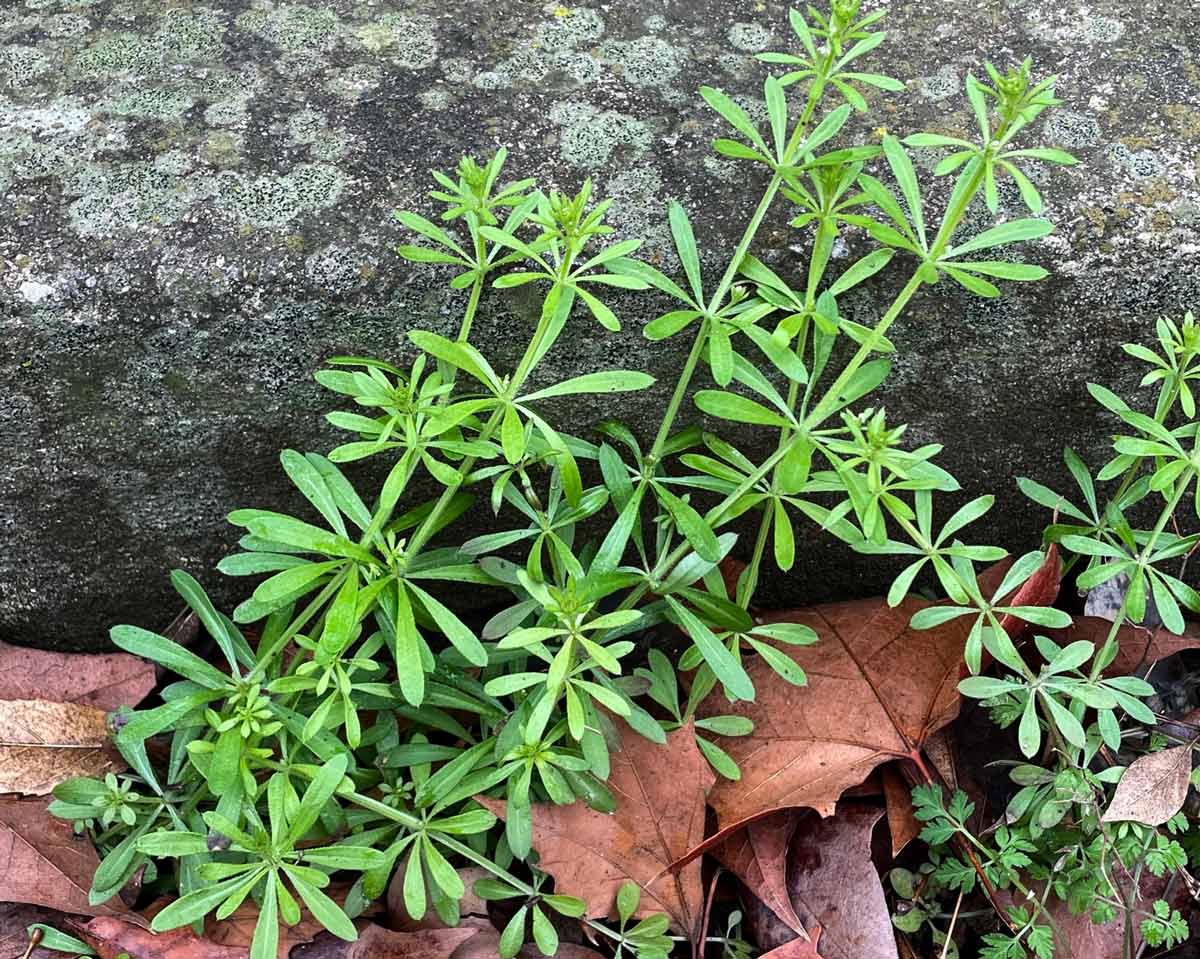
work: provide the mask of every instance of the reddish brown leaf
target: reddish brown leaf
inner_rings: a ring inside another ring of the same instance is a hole
[[[911,787],[908,781],[898,769],[888,766],[879,771],[883,785],[891,843],[892,855],[896,856],[914,839],[921,833],[922,825],[916,818],[912,798]]]
[[[478,934],[478,930],[471,927],[420,930],[413,932],[402,932],[390,930],[378,925],[368,925],[354,942],[347,942],[328,933],[322,933],[311,942],[297,946],[291,953],[291,959],[450,959],[459,947]]]
[[[30,903],[65,912],[93,916],[113,916],[129,913],[118,897],[95,907],[88,902],[88,891],[99,860],[88,838],[76,836],[70,824],[52,816],[46,811],[48,802],[42,799],[0,799],[0,901]]]
[[[1188,622],[1182,634],[1173,634],[1162,628],[1153,631],[1135,626],[1122,626],[1118,633],[1120,648],[1115,659],[1104,671],[1107,676],[1128,675],[1145,666],[1184,650],[1200,647],[1200,625]],[[1097,617],[1074,617],[1074,624],[1066,629],[1047,631],[1047,635],[1060,644],[1081,640],[1093,642],[1097,649],[1102,648],[1113,625],[1110,621]]]
[[[220,921],[211,916],[206,919],[203,938],[218,945],[247,950],[251,944],[258,915],[258,907],[252,902],[243,902],[230,916]],[[294,926],[281,925],[277,955],[281,959],[285,959],[294,947],[311,941],[323,931],[324,927],[312,917],[308,909],[302,906],[300,922]],[[350,887],[344,884],[329,886],[325,891],[336,903],[343,904]],[[370,916],[380,912],[379,903],[372,903],[363,915]],[[158,909],[146,910],[151,917]],[[159,908],[166,906],[164,902],[154,904]]]
[[[820,937],[822,930],[820,926],[815,926],[809,940],[800,938],[794,939],[760,955],[759,959],[823,959],[818,950]]]
[[[1052,606],[1058,596],[1061,582],[1061,564],[1056,543],[1052,543],[1045,555],[1042,565],[1008,598],[1002,598],[1004,605],[1011,606]],[[1000,625],[1015,640],[1031,628],[1029,624],[1010,615],[1005,615],[1000,618]]]
[[[824,819],[806,817],[793,840],[788,875],[788,888],[791,902],[807,927],[821,926],[820,951],[823,959],[898,959],[890,913],[879,877],[871,858],[871,834],[883,811],[876,807],[859,804],[842,804],[834,817]]]
[[[798,810],[783,810],[748,824],[712,850],[713,855],[732,873],[766,906],[797,935],[804,937],[808,936],[787,895],[787,860],[790,841],[803,814]]]
[[[766,621],[802,622],[816,630],[821,640],[813,646],[785,648],[787,653],[807,672],[808,686],[800,689],[784,681],[760,658],[746,665],[757,691],[755,701],[730,704],[717,692],[700,707],[703,714],[737,713],[754,721],[752,735],[720,739],[720,744],[742,768],[740,782],[720,781],[709,796],[722,828],[779,808],[804,805],[830,816],[842,791],[863,781],[873,769],[889,759],[913,757],[924,741],[956,716],[960,702],[957,688],[968,625],[963,617],[929,630],[913,630],[907,625],[914,613],[930,604],[910,597],[893,610],[880,598],[828,605],[769,616]]]
[[[705,796],[715,778],[695,743],[691,722],[668,735],[666,745],[657,745],[633,732],[622,721],[613,721],[622,739],[611,755],[611,774],[607,784],[618,800],[615,814],[596,813],[581,802],[566,806],[536,803],[533,809],[533,843],[540,856],[539,867],[556,878],[556,891],[584,899],[589,917],[600,918],[614,913],[616,892],[622,883],[632,880],[643,889],[639,916],[663,911],[686,936],[694,934],[702,913],[703,895],[699,862],[694,862],[673,875],[666,868],[704,838]],[[481,797],[479,801],[503,818],[506,803]]]
[[[199,937],[188,927],[157,934],[116,917],[98,917],[84,925],[72,924],[72,932],[89,943],[102,959],[115,959],[125,954],[131,959],[247,959],[248,949],[222,946]]]
[[[79,703],[110,712],[123,705],[135,707],[155,686],[155,668],[151,663],[126,653],[113,653],[100,655],[59,653],[14,646],[0,641],[0,700],[42,700]]]

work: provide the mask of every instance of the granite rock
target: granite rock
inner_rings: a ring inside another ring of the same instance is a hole
[[[321,414],[336,405],[310,374],[339,351],[409,359],[406,329],[454,330],[463,298],[446,290],[437,269],[402,264],[389,250],[404,238],[393,209],[429,210],[427,170],[508,145],[511,171],[569,190],[587,176],[616,200],[610,217],[622,236],[645,236],[644,254],[668,269],[674,264],[663,210],[669,197],[689,207],[713,272],[732,248],[761,189],[762,173],[718,159],[708,147],[719,123],[695,93],[702,82],[724,87],[752,112],[762,112],[760,51],[790,45],[785,5],[773,0],[644,0],[564,6],[469,0],[9,0],[0,6],[0,402],[0,639],[55,648],[102,649],[114,621],[162,627],[178,608],[166,572],[184,566],[230,605],[245,594],[246,583],[218,577],[212,566],[237,540],[222,516],[235,506],[299,507],[277,463],[280,447],[326,450],[337,441]],[[1031,137],[1076,152],[1083,164],[1041,177],[1055,234],[1021,252],[1053,269],[1054,278],[986,302],[941,286],[926,290],[891,334],[900,352],[884,395],[892,420],[911,422],[911,440],[946,444],[943,460],[971,494],[994,490],[1000,503],[979,534],[1017,549],[1035,544],[1043,516],[1015,492],[1015,475],[1062,483],[1061,447],[1067,443],[1095,463],[1110,428],[1085,395],[1088,379],[1131,391],[1141,375],[1122,359],[1119,343],[1151,336],[1154,318],[1200,303],[1200,41],[1189,5],[1158,0],[1038,3],[1033,0],[892,0],[888,40],[871,65],[907,82],[906,92],[874,95],[856,130],[969,132],[963,77],[987,57],[1004,66],[1030,53],[1040,71],[1058,73],[1063,109],[1035,125]],[[588,405],[588,417],[619,416],[644,433],[652,431],[686,344],[648,344],[639,331],[661,303],[636,294],[618,299],[624,330],[612,336],[583,321],[546,362],[547,379],[604,366],[639,365],[661,378],[654,390]],[[767,583],[766,601],[789,604],[879,590],[889,573],[815,537],[803,539],[794,575]],[[506,363],[531,322],[531,303],[518,292],[488,294],[476,326],[479,345]],[[760,255],[787,274],[804,253],[781,207],[761,231]],[[845,299],[846,311],[863,322],[878,315],[895,280],[884,280]],[[734,438],[752,452],[766,439],[747,429]],[[1005,214],[1019,215],[1018,198],[1002,193]]]

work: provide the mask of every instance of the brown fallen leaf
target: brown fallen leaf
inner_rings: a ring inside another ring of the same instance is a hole
[[[62,780],[77,776],[100,776],[109,771],[125,768],[120,756],[110,744],[105,712],[92,706],[34,700],[0,701],[0,792],[44,795]]]
[[[1125,771],[1118,783],[1112,799],[1102,818],[1103,822],[1132,821],[1155,826],[1163,824],[1181,810],[1186,799],[1192,771],[1192,750],[1190,746],[1177,746],[1142,756],[1133,762]]]
[[[798,938],[778,946],[760,955],[758,959],[823,959],[818,950],[820,937],[822,930],[820,926],[815,926],[812,932],[810,940]]]
[[[958,788],[960,778],[956,753],[956,749],[951,730],[943,729],[926,738],[923,750],[928,761],[942,778],[946,786],[952,791]]]
[[[719,781],[709,797],[722,829],[783,807],[807,806],[829,816],[843,791],[863,781],[874,768],[892,758],[917,758],[924,740],[951,721],[960,707],[957,689],[968,625],[959,618],[930,630],[909,629],[909,619],[929,604],[911,597],[892,609],[881,599],[831,604],[767,616],[765,622],[800,622],[813,628],[821,638],[815,645],[782,649],[805,670],[809,684],[801,689],[781,679],[763,660],[755,658],[746,665],[757,691],[755,701],[730,704],[717,692],[701,704],[701,714],[732,713],[748,717],[755,725],[750,736],[721,738],[720,744],[742,768],[741,781]]]
[[[387,926],[400,931],[414,931],[422,929],[439,929],[447,927],[432,909],[419,921],[410,918],[403,902],[403,884],[405,871],[402,867],[394,875],[386,893]],[[469,917],[488,917],[487,903],[474,893],[474,883],[480,879],[488,878],[492,875],[480,866],[462,867],[457,872],[466,889],[464,897],[459,903],[460,920]]]
[[[308,943],[296,946],[291,953],[291,959],[450,959],[459,947],[479,933],[477,929],[470,927],[419,930],[414,932],[398,932],[373,924],[361,930],[357,941],[347,942],[325,931]]]
[[[0,959],[18,959],[25,956],[30,939],[27,927],[39,923],[58,928],[62,925],[64,918],[62,913],[23,903],[0,903]],[[39,946],[34,948],[29,955],[29,959],[63,959],[63,954],[51,951]]]
[[[115,917],[97,917],[85,924],[72,924],[70,931],[93,947],[101,959],[117,959],[123,955],[133,959],[248,959],[249,949],[223,946],[199,937],[188,926],[156,934],[131,923]]]
[[[787,860],[790,843],[803,813],[799,809],[782,810],[748,824],[711,850],[719,862],[742,882],[775,916],[798,936],[806,939],[808,935],[787,895]]]
[[[915,808],[912,801],[912,786],[899,770],[888,765],[880,770],[886,804],[887,819],[891,838],[891,848],[893,857],[897,856],[908,844],[919,835],[923,827],[915,815]]]
[[[1003,604],[1010,607],[1021,606],[1052,606],[1058,596],[1061,583],[1061,563],[1056,542],[1052,543],[1045,553],[1045,558],[1037,570],[1008,598],[1002,598]],[[1030,624],[1010,615],[1003,615],[1000,619],[1000,625],[1009,635],[1015,641],[1032,628]]]
[[[211,916],[206,919],[204,927],[204,938],[218,945],[249,950],[258,916],[258,907],[252,902],[244,902],[225,919],[217,920]],[[324,931],[324,927],[313,917],[306,907],[302,906],[300,920],[295,926],[280,925],[277,955],[280,959],[286,959],[293,947],[309,942]],[[333,884],[324,891],[339,905],[343,905],[350,886],[345,884]],[[380,912],[380,905],[374,901],[362,915],[369,917]],[[167,904],[162,900],[146,911],[149,918]]]
[[[48,801],[43,799],[0,799],[0,901],[30,903],[68,913],[95,916],[113,916],[128,915],[128,910],[117,896],[101,905],[91,905],[88,900],[88,891],[99,861],[94,848],[88,838],[76,836],[70,824],[47,813]]]
[[[1105,676],[1130,675],[1142,667],[1187,649],[1200,648],[1200,625],[1188,622],[1182,635],[1171,633],[1163,628],[1148,630],[1138,626],[1122,626],[1118,632],[1119,650],[1114,660],[1104,671]],[[1092,641],[1098,650],[1103,645],[1112,627],[1111,621],[1097,617],[1076,616],[1071,627],[1046,631],[1046,635],[1061,645],[1080,640]]]
[[[124,652],[97,655],[60,653],[14,646],[0,641],[0,700],[41,700],[78,703],[109,711],[125,706],[134,707],[151,692],[156,681],[154,664]]]
[[[1054,959],[1125,959],[1124,942],[1124,915],[1120,910],[1110,922],[1102,924],[1093,923],[1087,911],[1078,915],[1071,912],[1066,902],[1051,895],[1046,909],[1053,921],[1054,937]],[[1189,898],[1181,883],[1171,894],[1166,879],[1152,876],[1148,871],[1143,871],[1138,886],[1141,908],[1145,909],[1152,900],[1166,897],[1173,908],[1186,909]],[[1143,940],[1139,919],[1133,922],[1133,956],[1142,954]],[[1014,901],[1011,891],[999,890],[996,897],[1003,909],[1013,905]],[[1127,886],[1132,880],[1122,867],[1120,871],[1119,885]],[[1030,887],[1040,896],[1043,887],[1034,884]],[[1034,921],[1041,925],[1050,925],[1043,918]]]
[[[696,745],[691,722],[669,734],[665,745],[657,745],[632,731],[623,721],[613,720],[621,740],[611,752],[611,773],[607,783],[618,803],[614,814],[595,812],[580,801],[570,805],[535,804],[533,808],[533,844],[540,856],[539,868],[555,877],[556,891],[584,899],[589,917],[602,918],[614,913],[616,892],[622,883],[633,880],[643,890],[638,916],[662,911],[689,939],[696,934],[703,909],[703,892],[699,861],[670,874],[667,867],[703,839],[705,826],[705,796],[716,778]],[[478,800],[498,816],[504,817],[505,802],[484,797]]]
[[[871,857],[871,838],[874,827],[884,812],[877,807],[856,803],[840,805],[833,818],[806,817],[793,840],[788,873],[788,893],[796,912],[807,927],[821,926],[820,952],[824,959],[898,959],[891,919],[883,888]]]

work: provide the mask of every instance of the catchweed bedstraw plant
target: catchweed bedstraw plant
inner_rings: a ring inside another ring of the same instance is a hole
[[[1011,177],[1031,214],[1043,206],[1026,169],[1075,162],[1065,152],[1038,146],[1029,124],[1054,105],[1053,78],[1035,80],[1030,62],[966,82],[978,139],[922,134],[848,146],[843,129],[870,89],[902,90],[900,82],[861,67],[885,37],[854,0],[835,0],[829,13],[790,11],[799,51],[760,56],[789,70],[765,80],[766,132],[720,89],[700,93],[729,129],[713,146],[766,178],[762,195],[722,272],[706,275],[687,210],[672,201],[666,214],[683,275],[673,277],[636,258],[640,240],[615,240],[588,181],[574,194],[540,191],[532,180],[502,181],[507,152],[435,175],[440,218],[397,213],[416,241],[397,248],[405,260],[446,266],[451,288],[468,291],[456,337],[410,330],[417,357],[406,369],[371,357],[334,357],[316,379],[353,406],[327,417],[350,437],[327,455],[283,451],[281,465],[313,508],[307,519],[254,508],[232,512],[243,551],[221,561],[222,573],[261,578],[231,619],[215,610],[197,581],[179,571],[172,579],[225,658],[220,669],[165,638],[128,625],[113,629],[114,642],[179,674],[158,707],[125,715],[115,740],[134,772],[118,782],[69,781],[57,790],[56,813],[84,824],[104,855],[92,898],[109,898],[143,867],[145,884],[180,897],[153,920],[159,931],[258,903],[253,959],[274,955],[279,923],[297,922],[300,902],[332,933],[353,938],[351,920],[400,873],[407,912],[457,922],[464,863],[492,873],[480,894],[525,900],[501,938],[501,955],[514,956],[529,933],[545,955],[557,948],[547,911],[582,916],[582,901],[545,892],[532,847],[531,804],[581,802],[609,811],[609,737],[614,715],[658,743],[714,691],[732,701],[756,696],[744,661],[755,656],[798,687],[806,678],[786,649],[818,638],[802,624],[755,625],[748,612],[761,576],[794,565],[796,522],[813,522],[863,551],[912,557],[888,596],[898,604],[921,573],[932,573],[953,603],[924,610],[915,626],[974,615],[966,662],[977,674],[990,656],[1012,676],[968,680],[962,689],[1020,721],[1022,748],[1032,757],[1049,735],[1055,764],[1015,818],[1023,824],[1049,806],[1093,811],[1112,774],[1090,772],[1098,747],[1121,747],[1120,713],[1149,722],[1140,680],[1103,680],[1119,624],[1102,650],[1037,642],[1048,664],[1035,670],[998,625],[1002,615],[1049,628],[1065,621],[1057,610],[1003,602],[1044,560],[1040,551],[1018,559],[995,595],[984,595],[974,571],[1005,551],[961,542],[960,533],[992,504],[982,496],[935,525],[933,495],[959,486],[934,460],[941,447],[903,448],[904,431],[868,398],[890,371],[888,333],[924,287],[948,280],[983,298],[1000,295],[994,281],[1038,281],[1047,271],[1016,260],[1008,247],[1050,233],[1050,221],[1024,216],[963,236],[964,219],[977,199],[998,210],[997,178]],[[1165,529],[1197,472],[1196,425],[1167,426],[1177,400],[1191,416],[1197,332],[1189,319],[1151,362],[1168,399],[1148,418],[1104,391],[1096,395],[1134,429],[1100,477],[1122,479],[1116,497],[1101,510],[1086,480],[1087,513],[1028,483],[1036,498],[1083,525],[1051,527],[1062,546],[1087,560],[1089,583],[1123,572],[1132,577],[1122,617],[1136,622],[1151,594],[1170,625],[1198,597],[1161,568],[1195,542]],[[672,306],[644,327],[650,341],[686,336],[691,344],[657,431],[645,438],[617,421],[600,424],[591,439],[565,433],[549,420],[555,398],[644,389],[654,381],[640,370],[606,369],[535,388],[532,374],[575,323],[619,329],[610,290],[657,290]],[[540,300],[539,320],[517,364],[501,369],[470,341],[486,289],[528,286]],[[1031,869],[1011,851],[1036,842],[1031,831],[975,838],[956,799],[946,808],[932,788],[918,798],[938,837],[961,832],[987,852],[987,869]],[[810,250],[796,282],[774,271],[751,252],[767,212],[786,200]],[[616,924],[585,920],[622,955],[665,956],[672,946],[664,916],[631,923],[637,895],[622,891]],[[838,298],[890,265],[908,279],[872,327],[841,316]],[[775,449],[759,463],[722,438],[678,422],[689,404],[718,419],[767,431]],[[677,626],[691,643],[677,667],[693,673],[683,706],[675,668],[659,650],[639,657],[633,637],[662,622]],[[695,724],[700,747],[719,775],[739,776],[720,740],[751,731],[739,716],[712,716]],[[477,633],[445,600],[445,583],[490,591],[509,600]],[[728,523],[757,516],[757,532],[731,599],[718,569],[736,543]],[[339,464],[381,456],[391,465],[381,488],[364,499]],[[497,513],[497,530],[461,541],[453,525],[479,496]],[[1153,531],[1135,532],[1122,517],[1134,502],[1165,493],[1167,507]],[[1039,906],[1026,913],[1000,956],[1038,948]],[[873,246],[843,270],[833,264],[834,243],[849,232]],[[951,149],[923,185],[909,150]],[[1058,781],[1067,772],[1083,778],[1092,798],[1063,800]],[[508,800],[504,825],[472,799],[481,793]],[[322,891],[345,872],[356,878],[337,900]],[[440,484],[436,499],[414,502],[415,481]],[[168,736],[166,761],[151,762],[148,741]],[[584,539],[581,523],[602,516],[600,540]],[[949,198],[935,209],[926,191],[944,181]]]

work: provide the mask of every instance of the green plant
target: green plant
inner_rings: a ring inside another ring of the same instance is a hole
[[[231,619],[216,611],[195,579],[178,571],[172,581],[217,644],[228,668],[217,668],[170,640],[128,625],[113,629],[114,643],[178,673],[157,707],[123,716],[115,741],[132,768],[131,787],[68,782],[56,790],[56,813],[82,823],[105,855],[93,897],[111,897],[137,869],[179,899],[155,918],[155,930],[225,914],[251,896],[261,907],[254,957],[272,953],[279,923],[298,920],[293,888],[320,922],[339,936],[400,868],[407,912],[456,922],[463,886],[454,864],[473,863],[492,873],[481,893],[526,898],[501,940],[504,955],[517,951],[529,920],[536,945],[552,953],[557,940],[541,906],[579,916],[574,899],[541,891],[546,878],[531,865],[533,802],[615,804],[606,786],[613,716],[659,743],[717,689],[731,701],[756,695],[744,662],[755,656],[798,687],[806,678],[785,649],[817,640],[807,626],[757,626],[747,611],[766,567],[794,565],[797,521],[813,522],[866,553],[912,556],[888,597],[897,604],[927,568],[954,603],[923,611],[914,626],[974,615],[966,662],[975,673],[993,656],[1012,678],[967,680],[962,690],[1021,714],[1022,746],[1032,756],[1046,732],[1065,766],[1085,773],[1095,750],[1081,722],[1095,708],[1097,735],[1114,750],[1121,743],[1117,711],[1147,722],[1143,683],[1100,678],[1110,648],[1038,646],[1050,663],[1035,673],[999,622],[1004,616],[1047,627],[1066,624],[1058,610],[1002,602],[1043,564],[1041,552],[1019,559],[994,595],[980,590],[974,568],[1005,553],[956,539],[992,502],[974,499],[934,532],[933,495],[959,486],[934,460],[941,447],[901,448],[904,431],[867,399],[890,372],[888,331],[924,287],[948,279],[975,296],[999,296],[994,280],[1038,281],[1047,271],[1016,260],[1008,248],[1051,232],[1049,220],[1020,217],[962,236],[973,203],[998,210],[996,176],[1010,176],[1032,213],[1042,204],[1021,164],[1075,162],[1064,152],[1016,142],[1055,103],[1052,79],[1034,80],[1030,62],[966,87],[980,139],[883,135],[880,144],[836,146],[865,89],[900,90],[898,81],[856,67],[885,37],[854,0],[834,0],[830,14],[790,12],[802,52],[761,56],[796,69],[766,79],[767,137],[728,95],[707,86],[700,93],[733,134],[714,143],[719,154],[765,168],[766,187],[723,271],[706,277],[688,212],[672,201],[667,217],[682,275],[675,278],[636,258],[640,240],[615,240],[588,182],[574,195],[541,192],[530,179],[503,184],[504,149],[483,164],[464,157],[454,177],[435,172],[441,224],[409,211],[396,216],[420,241],[397,248],[407,261],[453,267],[450,287],[468,291],[456,337],[409,331],[416,357],[407,368],[365,357],[334,357],[316,379],[355,406],[327,417],[351,437],[327,455],[283,451],[281,465],[313,509],[307,519],[254,508],[231,513],[243,551],[221,560],[222,573],[261,578]],[[1164,530],[1196,471],[1194,428],[1165,426],[1171,399],[1150,419],[1100,390],[1101,401],[1134,428],[1101,478],[1126,477],[1104,512],[1061,509],[1084,524],[1057,537],[1063,547],[1088,558],[1088,582],[1128,572],[1127,617],[1139,619],[1148,593],[1173,618],[1171,597],[1199,609],[1196,595],[1158,567],[1196,541]],[[692,342],[658,427],[647,441],[619,422],[603,423],[592,441],[552,426],[556,399],[645,389],[654,381],[641,370],[602,370],[543,385],[542,362],[581,315],[617,330],[615,290],[649,290],[670,307],[644,326],[651,341],[689,334]],[[518,362],[506,370],[469,341],[486,289],[528,286],[539,301],[538,322]],[[796,206],[793,224],[812,240],[796,284],[750,253],[766,214],[782,197]],[[586,920],[619,951],[651,959],[669,952],[665,916],[629,925],[638,903],[627,887],[617,899],[617,928]],[[870,328],[841,315],[838,299],[895,261],[905,263],[905,285]],[[766,430],[775,449],[759,463],[726,440],[679,423],[687,400],[714,418]],[[1195,332],[1189,320],[1154,367],[1165,394],[1191,405]],[[720,739],[749,733],[745,720],[720,715],[696,722],[700,747],[719,775],[739,775]],[[642,655],[634,638],[666,622],[688,641],[677,668],[693,673],[683,708],[675,669],[659,650]],[[479,627],[444,602],[446,584],[488,588],[505,607]],[[938,214],[927,200],[909,149],[952,148],[934,177],[950,177],[949,199]],[[738,538],[726,527],[741,516],[758,524],[732,597],[719,570]],[[390,464],[382,487],[364,499],[339,465],[381,455]],[[498,529],[462,542],[453,525],[482,493],[498,518]],[[1121,512],[1152,493],[1167,493],[1167,508],[1153,532],[1134,533]],[[945,812],[925,793],[931,827],[974,839],[953,802]],[[851,232],[873,247],[832,277],[834,242]],[[1027,865],[1007,840],[995,854],[996,883]],[[344,869],[358,874],[339,905],[319,890]],[[483,793],[508,800],[504,828],[472,798]],[[169,734],[169,761],[151,763],[146,742]],[[1036,909],[1021,937],[1035,949]],[[731,934],[716,938],[731,955],[743,948]],[[427,502],[415,496],[431,480],[441,491]],[[695,390],[703,368],[713,383]]]

